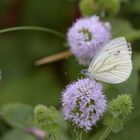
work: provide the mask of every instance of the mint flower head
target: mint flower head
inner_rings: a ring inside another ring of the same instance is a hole
[[[102,22],[100,21],[98,16],[90,16],[92,17],[78,19],[69,30],[67,34],[67,38],[70,48],[73,53],[77,58],[80,64],[85,65],[89,65],[89,64],[98,51],[111,39],[111,35],[110,31],[111,27],[109,23],[107,22]]]
[[[82,128],[86,131],[88,131],[92,129],[92,128],[101,117],[106,108],[106,99],[104,95],[102,93],[102,85],[93,80],[91,80],[87,78],[83,79],[81,79],[67,86],[67,87],[62,93],[62,102],[63,112],[66,120],[70,121],[78,127]]]

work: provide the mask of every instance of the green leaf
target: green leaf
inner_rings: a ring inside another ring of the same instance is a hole
[[[33,107],[25,104],[17,103],[11,103],[1,106],[0,111],[0,112],[3,116],[6,122],[12,125],[14,125],[27,126],[32,124],[33,112]]]
[[[118,19],[120,18],[116,19],[118,18],[114,19],[116,18],[112,19],[114,18],[110,19],[110,21],[112,28],[113,37],[124,36],[128,35],[126,34],[131,34],[132,32],[136,32],[135,31],[129,21],[128,21],[124,19]]]
[[[21,102],[25,102],[31,104],[39,104],[56,105],[59,103],[60,93],[61,93],[62,85],[60,79],[57,77],[52,68],[48,67],[49,68],[42,69],[36,72],[34,72],[21,78],[13,79],[7,82],[3,87],[0,92],[1,92],[0,97],[0,104],[6,103],[9,102],[16,102],[20,101]]]
[[[140,116],[136,116],[138,117],[133,120],[129,122],[126,122],[128,123],[124,125],[124,129],[118,133],[116,134],[118,135],[111,134],[108,139],[109,140],[139,140],[140,136],[140,131],[139,133],[140,127],[139,123],[140,125]]]
[[[1,140],[20,140],[18,139],[23,140],[36,140],[36,138],[29,134],[22,131],[18,129],[13,129],[11,130],[4,134],[4,135]]]
[[[140,13],[140,1],[138,0],[133,0],[132,3],[131,1],[129,5],[127,5],[127,12],[131,12],[132,14],[132,12],[136,13]]]

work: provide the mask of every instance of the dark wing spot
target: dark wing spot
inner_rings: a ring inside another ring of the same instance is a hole
[[[118,50],[117,52],[119,55],[120,51],[120,50]]]
[[[116,56],[118,56],[120,54],[120,50],[119,50],[113,54]]]

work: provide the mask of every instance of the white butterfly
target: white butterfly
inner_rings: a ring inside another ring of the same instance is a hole
[[[129,77],[132,71],[132,62],[131,58],[132,52],[130,45],[130,44],[127,43],[125,38],[123,37],[119,37],[112,40],[103,47],[99,52],[93,59],[91,62],[87,71],[86,74],[89,78],[98,80],[103,81],[109,83],[115,84],[120,83],[126,81]]]

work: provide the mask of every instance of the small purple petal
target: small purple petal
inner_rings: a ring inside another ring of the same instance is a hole
[[[73,53],[77,58],[80,64],[85,65],[89,65],[89,64],[93,58],[102,47],[112,38],[110,33],[111,27],[109,23],[107,22],[102,22],[100,21],[98,16],[93,16],[91,17],[78,19],[69,30],[67,34],[67,38],[70,48]]]
[[[75,124],[87,131],[91,130],[92,128],[100,118],[103,114],[106,108],[106,98],[102,93],[102,85],[93,80],[91,80],[87,78],[83,79],[81,79],[67,86],[67,87],[62,93],[62,102],[63,112],[66,120],[72,121]]]

